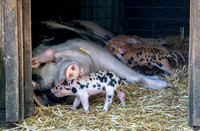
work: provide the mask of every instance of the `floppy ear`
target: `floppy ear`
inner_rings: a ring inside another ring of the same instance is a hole
[[[33,97],[36,104],[40,105],[38,106],[43,106],[47,107],[49,105],[54,104],[50,101],[49,101],[48,97],[44,94],[37,92],[38,93],[34,93]]]
[[[38,59],[36,58],[32,58],[32,68],[36,68],[39,67],[42,62]]]
[[[134,38],[129,38],[126,40],[126,44],[127,43],[140,44],[143,42],[140,40],[138,40]]]
[[[48,61],[53,59],[54,55],[54,50],[52,49],[49,49],[45,50],[39,53],[34,56],[33,55],[32,62],[32,68],[36,68],[40,66],[41,63],[44,63]]]

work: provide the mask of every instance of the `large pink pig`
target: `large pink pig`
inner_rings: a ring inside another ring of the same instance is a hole
[[[40,26],[41,31],[37,31],[40,33],[45,33],[40,36],[47,36],[52,39],[44,42],[35,48],[33,51],[32,65],[33,69],[33,85],[36,92],[34,98],[38,104],[46,106],[52,102],[58,102],[53,100],[58,99],[50,93],[50,88],[51,88],[58,84],[58,82],[64,79],[71,80],[83,75],[100,70],[112,71],[120,77],[131,83],[143,81],[145,82],[145,86],[149,88],[156,89],[164,88],[170,85],[170,84],[164,81],[147,78],[147,77],[134,71],[121,62],[111,54],[99,44],[99,41],[103,42],[101,38],[94,36],[81,32],[80,33],[76,30],[68,27],[66,25],[53,22],[43,22]],[[73,36],[70,39],[69,36]]]

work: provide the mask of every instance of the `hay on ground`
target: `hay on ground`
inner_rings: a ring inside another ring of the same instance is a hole
[[[166,78],[175,86],[167,89],[162,89],[154,90],[148,89],[138,84],[125,84],[121,87],[122,91],[126,93],[126,106],[121,106],[119,99],[115,96],[111,105],[108,112],[102,111],[105,99],[105,94],[100,95],[95,99],[90,101],[90,112],[88,113],[84,112],[81,105],[79,109],[72,111],[71,109],[72,105],[57,105],[53,107],[39,107],[35,106],[34,116],[30,117],[19,123],[15,123],[18,127],[15,129],[28,130],[54,130],[58,129],[79,130],[116,130],[120,129],[127,130],[135,130],[140,131],[147,130],[151,131],[156,130],[192,130],[192,128],[187,125],[188,105],[188,91],[187,87],[188,83],[188,78],[187,67],[182,68],[182,73],[176,72],[175,76]]]

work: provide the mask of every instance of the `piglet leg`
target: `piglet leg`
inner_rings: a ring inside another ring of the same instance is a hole
[[[81,94],[80,98],[82,105],[84,109],[84,111],[89,112],[89,100],[88,102],[89,95],[87,94]]]
[[[103,110],[105,110],[107,112],[109,107],[112,102],[113,96],[115,94],[109,95],[111,94],[106,94],[106,99],[105,104]]]
[[[119,90],[121,89],[117,89],[116,94],[117,92],[117,95],[121,102],[124,107],[125,104],[125,93],[121,91]]]
[[[72,105],[73,109],[75,109],[79,106],[81,101],[80,102],[80,98],[81,97],[77,96],[74,101],[73,103],[73,107]]]
[[[170,66],[169,62],[167,60],[163,63],[160,63],[163,65],[161,66],[156,63],[155,66],[156,66],[162,70],[174,76],[175,69],[171,67]],[[166,66],[163,66],[164,65]]]

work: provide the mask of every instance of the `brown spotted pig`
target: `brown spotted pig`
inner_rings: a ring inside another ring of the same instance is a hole
[[[138,36],[123,35],[119,35],[115,37],[110,40],[109,43],[113,41],[122,41],[129,44],[138,44],[138,46],[142,46],[139,44],[149,44],[151,46],[161,45],[166,43],[166,41],[162,39],[145,38],[142,38]]]
[[[55,96],[60,97],[71,95],[76,97],[73,104],[73,108],[75,108],[76,109],[79,104],[82,103],[84,110],[89,112],[89,104],[88,100],[89,96],[101,93],[106,93],[106,99],[105,104],[103,110],[108,111],[109,106],[112,102],[112,100],[115,93],[119,98],[123,106],[124,104],[125,106],[125,95],[124,93],[120,91],[119,87],[120,87],[122,83],[122,79],[116,75],[112,72],[108,71],[97,71],[97,72],[86,75],[74,80],[68,81],[68,85],[66,84],[59,84],[55,87],[52,88],[51,91]]]
[[[185,59],[182,53],[177,49],[173,48],[173,45],[168,45],[165,40],[161,39],[144,38],[142,38],[138,36],[121,35],[119,35],[115,37],[109,41],[109,45],[108,46],[114,45],[115,46],[121,45],[126,46],[134,46],[134,48],[139,48],[143,47],[148,48],[155,48],[170,54],[171,55],[175,58],[176,62],[177,65],[176,65],[178,68],[178,56],[180,56],[180,57],[183,61],[184,63],[185,61]],[[119,44],[118,42],[123,42]]]
[[[175,58],[167,52],[156,48],[140,47],[136,47],[136,49],[133,45],[131,46],[125,43],[125,42],[120,41],[118,42],[114,42],[110,43],[107,47],[108,50],[121,61],[127,65],[128,67],[133,68],[139,66],[146,66],[150,68],[155,67],[157,67],[162,70],[172,75],[174,75],[175,68],[173,68],[170,64],[169,59],[173,59],[177,62],[176,58]]]

